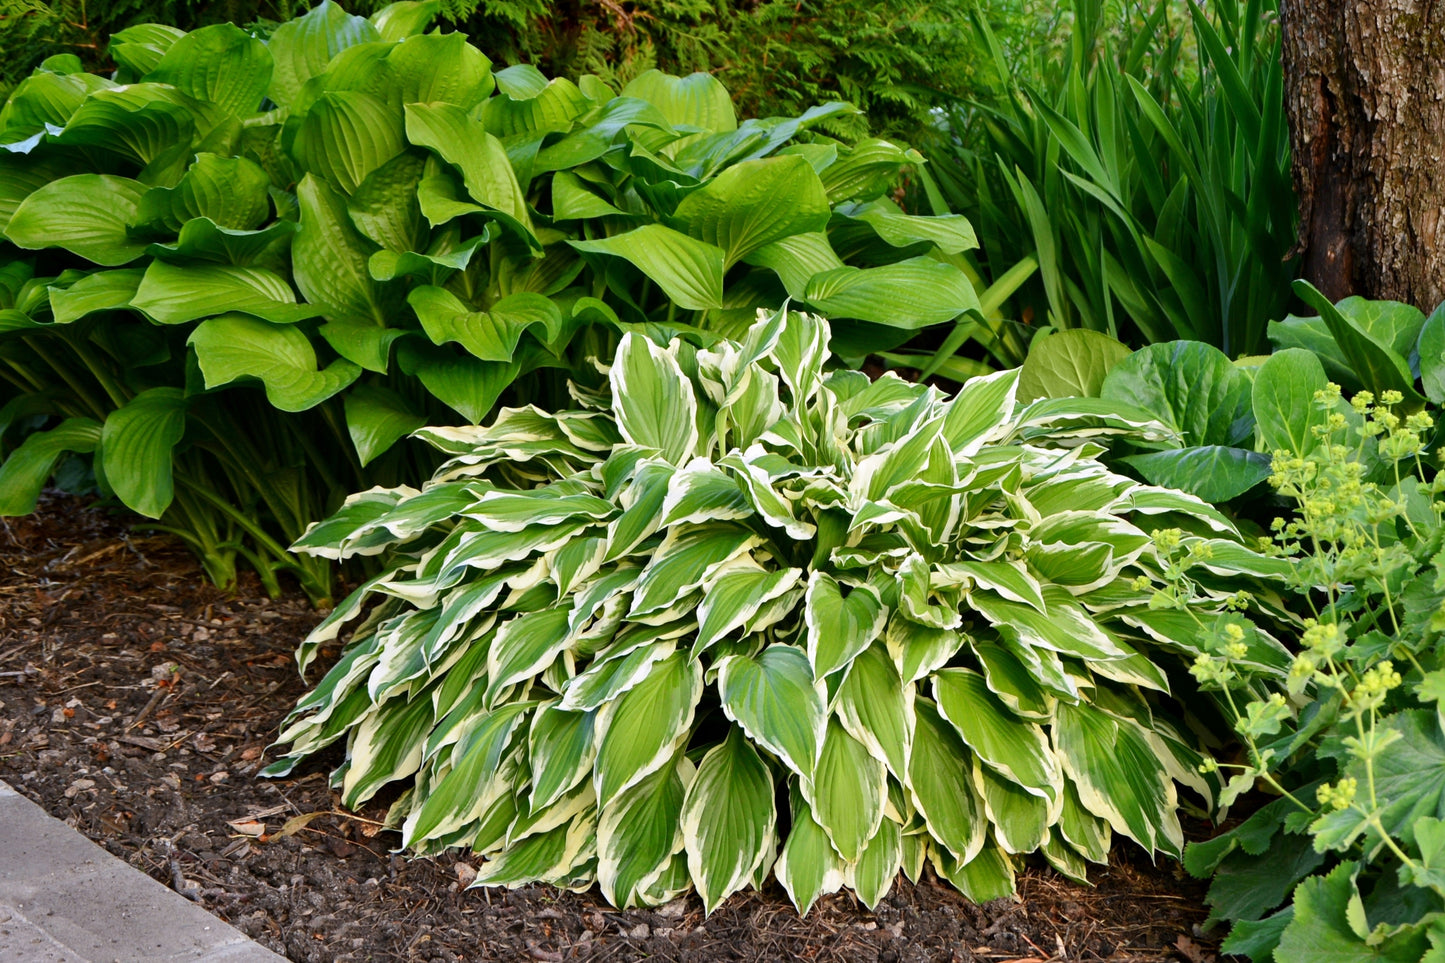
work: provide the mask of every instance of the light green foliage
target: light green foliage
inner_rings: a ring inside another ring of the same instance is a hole
[[[238,551],[278,591],[277,572],[291,571],[315,600],[329,596],[329,565],[288,555],[283,547],[354,488],[423,480],[437,462],[426,450],[396,443],[416,425],[482,421],[505,394],[547,404],[566,403],[564,370],[609,354],[628,330],[741,332],[757,308],[795,300],[834,318],[838,347],[853,357],[904,341],[920,326],[956,319],[979,306],[967,273],[947,260],[976,243],[965,219],[905,216],[886,194],[919,154],[882,139],[840,140],[819,130],[857,110],[835,101],[790,117],[740,120],[728,92],[714,77],[641,72],[618,92],[595,76],[549,79],[529,65],[498,69],[460,33],[427,32],[439,5],[399,3],[362,18],[327,2],[260,35],[222,24],[189,32],[146,24],[113,36],[114,77],[86,74],[72,58],[49,62],[19,85],[0,111],[0,274],[0,407],[0,457],[40,431],[80,418],[101,423],[155,389],[180,394],[146,444],[70,443],[71,430],[35,445],[87,460],[97,488],[188,538],[219,583],[230,583]],[[30,505],[54,458],[28,459],[7,507]],[[600,375],[588,367],[574,377],[596,389]],[[129,431],[149,431],[151,419],[130,417]]]
[[[1236,922],[1225,950],[1286,963],[1333,959],[1433,960],[1445,935],[1445,832],[1445,730],[1439,709],[1445,688],[1439,648],[1445,624],[1445,572],[1442,551],[1445,475],[1438,474],[1434,416],[1396,390],[1360,391],[1347,404],[1314,357],[1293,348],[1263,366],[1256,382],[1255,404],[1262,434],[1276,445],[1270,483],[1295,508],[1291,518],[1277,520],[1262,548],[1286,563],[1287,582],[1310,613],[1285,684],[1259,689],[1254,673],[1232,657],[1247,643],[1246,630],[1224,623],[1210,653],[1199,657],[1194,674],[1226,695],[1247,751],[1243,764],[1227,768],[1226,804],[1262,779],[1280,797],[1231,832],[1189,848],[1185,863],[1196,875],[1215,875],[1209,897],[1214,917]],[[1336,308],[1321,300],[1330,333],[1371,331],[1380,359],[1391,359],[1384,332],[1399,324],[1407,346],[1422,320],[1403,306],[1357,300]],[[1360,352],[1350,352],[1365,378],[1373,376]],[[1267,394],[1258,390],[1267,373],[1276,382]],[[1292,318],[1284,331],[1301,331],[1307,323]]]
[[[1023,60],[977,19],[978,47],[991,61],[995,87],[951,116],[954,146],[930,152],[943,195],[933,199],[965,214],[977,230],[988,261],[984,273],[997,279],[1029,257],[1038,268],[994,321],[969,333],[998,361],[1018,365],[1028,330],[1005,320],[1060,329],[1082,328],[1104,332],[1131,345],[1181,339],[1206,342],[1233,358],[1262,350],[1266,322],[1285,314],[1293,272],[1296,208],[1290,177],[1276,0],[1210,0],[1208,4],[1167,0],[1123,4],[1125,14],[1100,0],[1075,0],[1064,6],[1064,41]]]
[[[1105,857],[1113,831],[1166,854],[1181,851],[1179,781],[1209,805],[1217,785],[1196,772],[1200,752],[1163,700],[1202,651],[1202,629],[1240,605],[1237,590],[1272,561],[1243,547],[1231,522],[1197,498],[1136,483],[1102,466],[1097,438],[1165,436],[1171,429],[1128,405],[1051,399],[1020,404],[1016,370],[972,380],[952,399],[932,388],[823,366],[828,324],[808,314],[762,312],[738,342],[625,335],[602,392],[576,388],[574,409],[505,408],[489,427],[427,428],[417,433],[450,457],[425,487],[362,491],[296,545],[327,557],[380,553],[385,566],[301,645],[303,670],[346,623],[358,620],[342,657],[286,721],[274,775],[339,739],[348,753],[334,777],[347,806],[359,805],[388,780],[412,786],[391,811],[407,846],[423,852],[464,845],[487,857],[480,886],[543,881],[583,889],[596,880],[615,905],[657,904],[693,884],[709,908],[774,872],[800,910],[845,884],[874,905],[905,863],[914,876],[925,860],[976,901],[1010,893],[1017,859],[1036,850],[1073,875]],[[1251,625],[1246,662],[1279,675],[1289,654],[1263,630]],[[1166,585],[1184,607],[1181,619],[1159,606]],[[773,811],[786,794],[790,819]]]

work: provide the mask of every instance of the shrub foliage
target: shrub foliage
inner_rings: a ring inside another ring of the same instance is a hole
[[[1016,859],[1037,850],[1074,879],[1106,857],[1112,832],[1168,854],[1182,849],[1177,782],[1209,801],[1215,786],[1196,770],[1202,758],[1168,697],[1217,620],[1246,640],[1241,662],[1278,675],[1289,662],[1285,649],[1235,610],[1238,586],[1281,565],[1247,550],[1225,517],[1197,498],[1140,484],[1104,469],[1091,438],[1168,432],[1145,411],[1081,399],[1016,404],[1017,371],[972,380],[954,399],[893,377],[824,370],[827,323],[805,314],[762,314],[740,342],[658,344],[635,332],[624,337],[603,391],[574,390],[581,406],[551,414],[535,408],[505,409],[489,427],[427,428],[419,434],[450,457],[426,487],[365,490],[300,540],[299,549],[329,556],[382,554],[386,570],[359,588],[302,645],[301,665],[358,618],[342,657],[288,719],[274,775],[340,738],[347,756],[333,778],[351,807],[398,779],[409,787],[390,812],[407,846],[426,852],[461,845],[487,856],[478,886],[541,880],[584,889],[595,880],[617,906],[657,903],[695,885],[708,908],[773,871],[801,910],[844,884],[875,905],[901,868],[916,878],[925,862],[976,901],[1011,893]],[[1166,583],[1182,605],[1174,612],[1150,603]]]

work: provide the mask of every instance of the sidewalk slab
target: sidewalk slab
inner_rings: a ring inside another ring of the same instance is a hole
[[[284,959],[254,942],[203,909],[100,848],[0,781],[0,959],[9,963],[171,963],[198,961],[205,963],[280,963]]]

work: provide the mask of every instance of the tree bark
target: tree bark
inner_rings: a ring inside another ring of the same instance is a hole
[[[1334,301],[1351,294],[1409,302],[1427,311],[1445,299],[1445,0],[1281,0],[1286,107],[1290,122],[1294,180],[1300,196],[1300,237],[1303,275]]]

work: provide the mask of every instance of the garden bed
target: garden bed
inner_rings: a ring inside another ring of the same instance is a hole
[[[184,548],[167,537],[128,534],[124,522],[72,500],[48,496],[34,516],[0,521],[0,777],[100,844],[291,960],[664,960],[1093,961],[1211,960],[1215,946],[1199,934],[1204,888],[1166,860],[1152,866],[1137,849],[1121,847],[1090,889],[1073,885],[1046,868],[1032,866],[1019,877],[1019,899],[974,906],[926,872],[916,887],[903,879],[873,913],[846,893],[824,898],[806,919],[799,919],[779,886],[732,899],[707,919],[695,897],[648,911],[613,912],[595,892],[575,894],[539,886],[510,891],[464,889],[477,864],[453,856],[415,861],[391,853],[400,837],[376,827],[385,807],[342,813],[319,764],[277,781],[254,777],[285,713],[304,690],[290,654],[318,616],[299,598],[269,601],[250,580],[233,596],[211,589]]]

